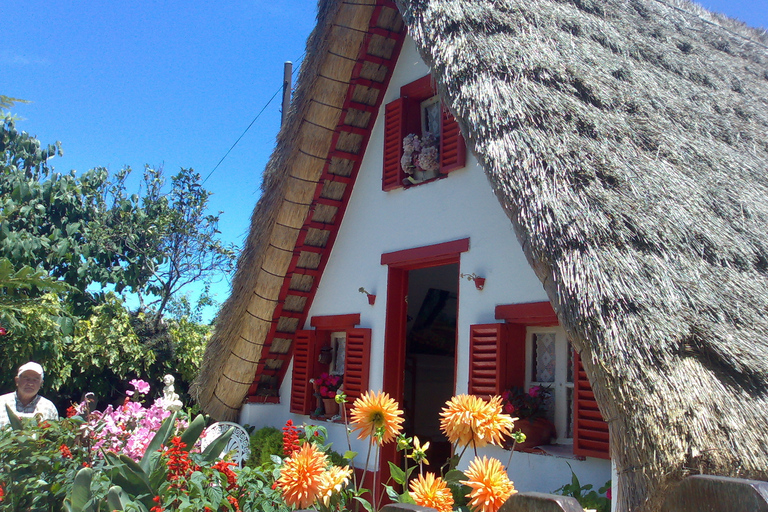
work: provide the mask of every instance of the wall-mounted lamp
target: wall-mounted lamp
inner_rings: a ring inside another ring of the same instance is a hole
[[[480,277],[473,273],[469,274],[463,274],[459,274],[461,278],[465,278],[470,281],[473,281],[478,291],[479,290],[483,290],[486,279],[484,277]]]
[[[370,305],[374,305],[375,304],[376,296],[375,294],[372,294],[364,289],[364,287],[360,287],[358,292],[365,294],[367,297]]]

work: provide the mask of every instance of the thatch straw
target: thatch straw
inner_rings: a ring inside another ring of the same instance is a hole
[[[667,486],[690,473],[701,472],[764,479],[768,478],[768,165],[768,39],[764,34],[683,1],[609,0],[406,1],[397,1],[410,32],[484,168],[559,316],[583,360],[602,411],[610,424],[612,457],[620,475],[614,494],[621,510],[655,510]]]

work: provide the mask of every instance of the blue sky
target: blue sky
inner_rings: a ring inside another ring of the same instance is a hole
[[[291,60],[298,67],[307,38],[315,23],[316,3],[311,0],[231,0],[226,2],[90,0],[66,2],[3,0],[0,9],[4,37],[0,49],[0,94],[32,101],[13,110],[24,119],[16,125],[47,143],[61,140],[65,155],[50,162],[59,173],[105,166],[114,172],[129,164],[139,176],[144,164],[164,167],[168,176],[182,167],[192,167],[205,178],[281,86],[284,61]],[[273,148],[280,121],[280,98],[279,94],[204,185],[212,193],[211,209],[224,211],[220,227],[225,241],[241,245],[247,232],[252,210],[258,198],[261,173]],[[768,27],[768,0],[704,0],[701,5],[758,27]],[[230,284],[221,281],[213,290],[220,302],[227,297]]]

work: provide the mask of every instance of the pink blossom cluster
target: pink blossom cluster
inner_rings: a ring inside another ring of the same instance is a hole
[[[90,414],[87,422],[83,428],[94,440],[93,448],[97,453],[101,453],[101,448],[118,453],[124,453],[137,461],[141,459],[149,443],[165,419],[171,414],[164,406],[164,398],[159,398],[148,408],[144,407],[141,403],[127,399],[123,405],[116,407],[109,405],[103,412],[95,411]],[[135,388],[135,392],[125,392],[130,396],[146,394],[149,390],[149,384],[140,380],[133,380],[129,383]]]

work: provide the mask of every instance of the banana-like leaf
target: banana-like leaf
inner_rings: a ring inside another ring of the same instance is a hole
[[[210,463],[214,461],[219,457],[221,453],[226,447],[234,431],[234,427],[230,427],[228,430],[217,438],[210,444],[206,448],[201,455],[202,460],[207,463]]]
[[[22,430],[22,424],[20,419],[14,412],[10,406],[6,403],[5,405],[10,424],[13,430]]]
[[[91,492],[90,487],[93,474],[93,470],[90,468],[83,468],[77,472],[74,480],[68,505],[70,512],[85,512],[87,503],[91,500]]]
[[[109,488],[107,495],[107,501],[110,511],[125,511],[129,505],[133,505],[137,507],[138,505],[130,499],[120,486],[113,486]]]
[[[185,451],[189,451],[198,439],[205,427],[205,419],[203,415],[199,413],[189,425],[187,429],[181,434],[181,441],[185,443],[186,445]]]
[[[164,420],[160,427],[153,438],[148,445],[144,454],[139,464],[142,468],[147,475],[152,472],[150,455],[160,449],[162,445],[167,444],[167,441],[173,431],[177,415],[176,411]]]

